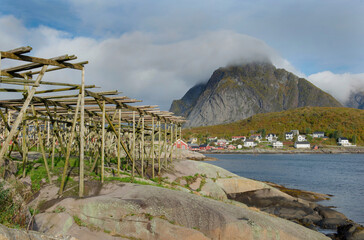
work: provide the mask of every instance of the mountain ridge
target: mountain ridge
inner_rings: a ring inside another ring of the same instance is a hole
[[[204,126],[228,123],[243,119],[259,113],[282,111],[299,107],[310,106],[343,107],[337,100],[327,93],[318,88],[308,81],[293,74],[283,69],[278,69],[270,63],[250,63],[238,66],[229,66],[215,70],[207,83],[195,85],[179,100],[174,100],[169,110],[177,115],[183,116],[189,121],[183,126],[187,127]]]

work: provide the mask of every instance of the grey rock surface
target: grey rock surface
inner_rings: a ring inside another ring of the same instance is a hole
[[[188,122],[183,126],[188,127],[212,125],[228,123],[247,118],[258,113],[275,112],[286,110],[299,107],[310,106],[342,107],[342,105],[329,94],[316,87],[308,81],[282,69],[276,69],[271,63],[252,63],[240,66],[232,66],[224,68],[220,68],[214,72],[208,82],[202,88],[201,84],[190,89],[182,99],[173,102],[170,111],[187,118]]]

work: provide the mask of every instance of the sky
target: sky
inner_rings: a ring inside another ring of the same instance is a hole
[[[62,0],[0,0],[0,49],[4,51],[23,46],[33,46],[32,56],[53,57],[66,54],[76,54],[79,61],[88,60],[86,68],[86,83],[100,86],[102,90],[118,90],[128,97],[143,100],[143,104],[159,105],[162,110],[168,110],[173,99],[180,99],[188,89],[200,82],[206,82],[217,68],[229,65],[264,59],[269,59],[276,67],[285,69],[307,79],[339,100],[345,102],[351,91],[364,90],[364,0],[300,0],[177,0]],[[61,77],[69,81],[79,81],[79,75],[68,73]]]

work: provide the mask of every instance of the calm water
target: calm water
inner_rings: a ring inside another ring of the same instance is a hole
[[[303,154],[263,154],[257,155],[229,154],[210,154],[209,156],[219,159],[218,161],[211,161],[210,163],[221,167],[241,176],[263,181],[268,181],[283,185],[290,188],[295,188],[334,195],[331,200],[320,202],[324,205],[336,206],[338,211],[343,213],[349,218],[359,223],[364,224],[364,154]]]

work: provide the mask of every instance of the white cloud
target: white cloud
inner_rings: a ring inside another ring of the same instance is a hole
[[[325,71],[308,76],[308,80],[323,90],[331,94],[332,95],[343,104],[347,101],[349,96],[352,91],[355,92],[359,90],[364,90],[364,73],[358,74],[345,73],[343,74],[335,74],[329,71]]]
[[[202,32],[199,36],[186,40],[182,40],[171,43],[164,43],[160,36],[141,32],[126,33],[117,38],[111,38],[99,40],[83,37],[73,37],[66,32],[59,31],[45,26],[41,26],[37,28],[26,29],[21,23],[12,17],[4,16],[0,21],[16,22],[11,33],[6,28],[0,26],[0,35],[5,37],[10,44],[6,49],[18,47],[21,42],[33,47],[33,55],[44,57],[53,57],[68,53],[77,55],[80,61],[86,60],[90,62],[86,67],[86,83],[101,86],[103,90],[117,89],[130,97],[134,97],[145,101],[145,104],[158,104],[164,109],[168,109],[173,99],[180,98],[190,87],[199,82],[208,80],[214,70],[222,66],[235,62],[259,60],[261,58],[268,58],[278,67],[282,67],[298,73],[292,66],[275,51],[261,40],[249,36],[229,31]],[[47,74],[53,78],[62,77],[62,81],[79,81],[79,75],[68,73],[62,76]]]

